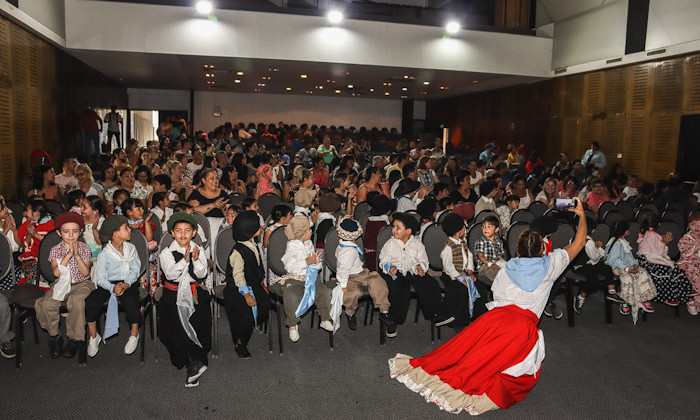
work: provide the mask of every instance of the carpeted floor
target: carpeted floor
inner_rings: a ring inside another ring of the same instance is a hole
[[[180,419],[237,418],[266,419],[426,419],[455,418],[388,377],[387,359],[398,352],[416,356],[422,355],[440,345],[430,343],[429,324],[421,319],[416,326],[411,322],[399,327],[399,335],[381,348],[378,343],[378,325],[364,327],[360,324],[357,331],[350,331],[345,323],[335,336],[335,351],[329,351],[327,334],[321,330],[309,330],[308,317],[302,320],[301,341],[292,345],[284,328],[285,353],[268,353],[266,335],[256,332],[249,347],[254,358],[240,361],[234,353],[226,318],[222,310],[219,332],[220,357],[211,361],[197,388],[184,388],[185,372],[172,368],[162,344],[158,363],[154,358],[154,342],[146,337],[146,364],[140,365],[137,353],[130,357],[122,354],[128,331],[123,321],[121,334],[102,346],[98,355],[84,367],[77,367],[77,359],[51,360],[48,355],[47,335],[41,331],[39,346],[30,339],[25,342],[24,366],[17,371],[12,360],[0,360],[0,404],[4,419],[121,419],[144,418]],[[597,294],[588,300],[574,330],[567,327],[566,320],[543,319],[540,326],[545,335],[547,354],[538,384],[526,399],[510,409],[486,413],[483,418],[552,419],[601,419],[608,418],[683,419],[700,418],[700,368],[697,361],[700,353],[700,319],[691,317],[682,307],[680,319],[675,319],[672,308],[657,303],[657,313],[633,327],[631,318],[615,314],[613,327],[605,327],[601,295]],[[443,342],[455,335],[450,329],[443,329]],[[561,295],[558,305],[565,306]]]

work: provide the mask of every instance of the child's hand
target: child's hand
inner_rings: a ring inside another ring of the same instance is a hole
[[[192,257],[194,260],[198,260],[199,258],[199,247],[195,246],[194,246],[192,250]]]
[[[418,275],[422,277],[425,276],[425,272],[421,265],[419,263],[416,267],[416,271]]]
[[[601,241],[597,241],[596,240],[595,245],[597,248],[602,248],[603,245]]]
[[[184,257],[185,261],[189,263],[191,259],[190,249],[190,245],[188,244],[185,250],[185,254]]]
[[[144,220],[146,222],[150,222],[151,218],[153,217],[153,213],[151,212],[150,211]]]
[[[398,272],[398,270],[395,266],[391,266],[389,270],[389,274],[392,276],[396,276]]]
[[[243,295],[245,299],[246,303],[249,307],[255,307],[257,304],[255,299],[251,294],[247,293]]]
[[[33,224],[29,224],[27,227],[27,231],[29,235],[34,236],[37,234],[36,229],[34,225]]]

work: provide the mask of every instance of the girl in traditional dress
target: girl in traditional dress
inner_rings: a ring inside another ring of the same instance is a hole
[[[457,413],[465,410],[474,416],[493,409],[509,407],[525,398],[537,382],[545,353],[543,335],[537,326],[554,283],[585,244],[587,230],[584,209],[577,199],[577,207],[571,210],[579,216],[577,234],[572,243],[563,249],[557,249],[546,257],[542,235],[530,229],[523,232],[518,240],[517,257],[510,260],[496,277],[492,286],[493,301],[487,304],[489,310],[443,346],[420,358],[415,358],[401,354],[389,360],[390,376],[448,412]]]

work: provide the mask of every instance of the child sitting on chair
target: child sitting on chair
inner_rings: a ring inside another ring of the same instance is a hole
[[[156,222],[161,224],[161,232],[167,232],[167,221],[174,212],[172,208],[170,208],[171,202],[167,192],[159,191],[152,194],[152,204],[151,213],[155,216]]]
[[[159,309],[159,337],[168,350],[171,362],[178,370],[187,366],[186,387],[198,387],[200,377],[207,369],[208,361],[207,356],[211,348],[211,326],[210,295],[202,286],[208,271],[204,249],[192,241],[198,225],[193,215],[186,212],[175,212],[168,221],[168,229],[174,239],[171,245],[160,252],[160,261],[163,272],[163,293],[158,305]]]
[[[331,289],[326,286],[318,272],[322,267],[321,263],[322,257],[320,252],[316,252],[314,245],[311,241],[312,231],[307,217],[303,215],[295,215],[285,228],[285,234],[288,239],[285,252],[281,260],[287,272],[279,281],[270,287],[271,292],[283,297],[286,317],[286,324],[289,328],[289,337],[292,342],[297,342],[300,338],[298,330],[299,318],[311,305],[300,307],[305,293],[305,282],[313,280],[313,271],[316,270],[315,293],[315,304],[322,321],[319,326],[328,331],[334,330],[330,315],[331,303]]]
[[[503,242],[498,234],[500,224],[498,218],[494,216],[487,216],[482,223],[482,236],[475,242],[475,252],[477,255],[477,270],[480,276],[480,279],[488,285],[492,284],[498,272],[505,264],[505,251]]]
[[[154,251],[158,244],[154,241],[153,230],[155,227],[155,223],[151,219],[154,213],[149,213],[144,219],[144,205],[140,199],[128,198],[121,205],[123,215],[128,219],[128,223],[130,227],[139,230],[146,238],[149,250]]]
[[[46,329],[50,336],[49,342],[50,356],[55,359],[61,356],[72,358],[84,342],[85,336],[85,299],[95,289],[95,285],[89,278],[91,263],[90,247],[79,241],[84,225],[83,217],[74,212],[66,212],[59,215],[56,219],[55,224],[58,234],[62,241],[51,249],[48,259],[51,264],[56,281],[44,295],[35,302],[35,308],[38,320],[42,328]],[[63,337],[59,332],[60,310],[61,304],[65,299],[68,310],[66,321],[66,334],[69,340],[63,349]]]
[[[30,200],[25,209],[24,216],[26,220],[17,230],[17,238],[24,251],[20,254],[18,258],[21,263],[22,278],[20,279],[19,284],[27,283],[41,286],[44,290],[48,288],[48,284],[41,285],[38,273],[38,266],[37,262],[40,243],[47,234],[55,229],[55,225],[46,208],[43,200],[37,199],[35,200]]]
[[[443,231],[448,237],[446,244],[440,254],[443,266],[441,279],[445,287],[445,300],[450,313],[455,317],[454,328],[458,331],[466,327],[473,316],[474,303],[480,296],[474,283],[477,279],[474,273],[474,267],[473,256],[464,239],[466,230],[464,220],[453,212],[445,216],[441,226]],[[481,313],[485,312],[485,308],[482,309]]]
[[[124,353],[128,355],[133,354],[139,344],[139,327],[140,313],[138,276],[140,272],[141,262],[135,246],[128,242],[131,238],[131,232],[126,217],[119,215],[112,215],[103,221],[99,235],[104,246],[97,259],[95,274],[98,288],[91,293],[85,300],[85,315],[90,336],[87,352],[89,357],[93,357],[97,354],[102,337],[96,332],[96,324],[104,303],[109,300],[105,325],[104,336],[105,340],[118,332],[119,323],[117,300],[123,305],[127,321],[131,326],[130,335],[124,348]]]
[[[224,304],[229,323],[236,352],[240,358],[247,359],[251,357],[247,347],[256,325],[261,325],[267,321],[271,304],[267,291],[263,284],[265,277],[261,255],[254,240],[262,232],[257,213],[251,210],[242,212],[233,222],[232,229],[232,235],[236,243],[230,256],[226,268],[226,286],[224,290]]]
[[[388,297],[389,292],[386,284],[379,273],[364,268],[361,256],[363,252],[355,242],[363,233],[359,223],[351,218],[347,217],[342,219],[337,228],[339,240],[339,245],[335,252],[337,263],[337,269],[336,278],[343,291],[343,303],[350,330],[357,329],[357,320],[355,314],[358,307],[359,298],[363,296],[362,287],[367,287],[375,307],[380,309],[380,321],[387,325],[395,325],[388,312],[390,305]]]

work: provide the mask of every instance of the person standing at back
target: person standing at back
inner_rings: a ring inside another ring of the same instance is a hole
[[[107,142],[111,149],[111,144],[112,138],[114,135],[116,142],[116,148],[121,148],[123,147],[121,142],[120,135],[123,128],[123,120],[120,114],[116,111],[117,109],[115,105],[111,105],[111,111],[105,115],[104,121],[107,125]]]

